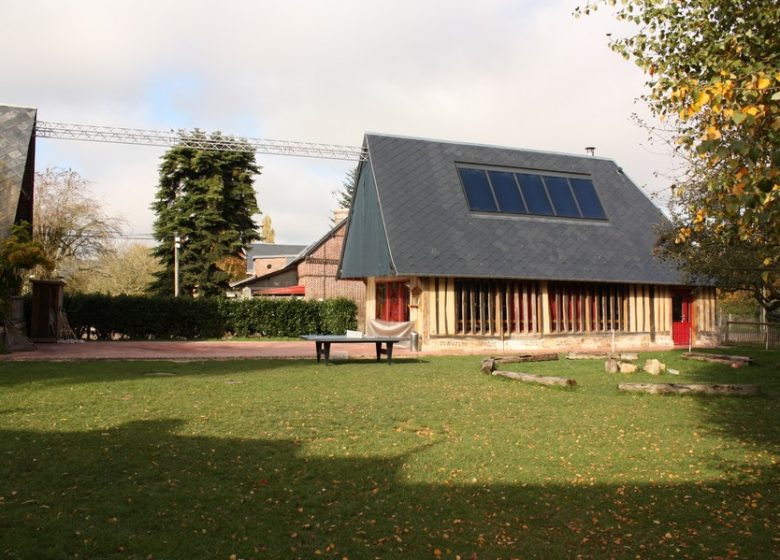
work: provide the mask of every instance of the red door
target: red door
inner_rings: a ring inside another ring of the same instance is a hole
[[[376,284],[376,318],[381,320],[397,322],[409,320],[409,291],[405,282],[389,282]]]
[[[690,290],[676,290],[672,292],[672,336],[674,344],[680,346],[689,344],[691,340],[691,292]]]

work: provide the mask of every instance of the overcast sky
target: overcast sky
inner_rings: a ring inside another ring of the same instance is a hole
[[[631,121],[632,113],[648,116],[639,98],[645,79],[637,68],[608,49],[606,33],[621,34],[609,12],[578,19],[571,16],[578,0],[409,0],[209,1],[4,0],[0,50],[4,58],[0,104],[36,107],[41,121],[162,129],[203,129],[245,137],[360,145],[366,131],[580,154],[586,146],[596,146],[596,155],[613,159],[649,194],[666,189],[669,180],[653,177],[672,168],[664,149],[647,144],[647,133]],[[92,182],[92,191],[109,213],[121,215],[129,222],[127,232],[151,233],[154,216],[149,208],[155,192],[161,148],[40,139],[37,145],[37,170],[54,166],[73,169]],[[263,172],[255,184],[260,209],[271,216],[279,243],[308,244],[326,232],[337,199],[333,194],[355,163],[257,154]]]

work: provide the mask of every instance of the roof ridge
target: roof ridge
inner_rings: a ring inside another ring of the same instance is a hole
[[[610,157],[571,153],[558,151],[527,148],[497,144],[462,141],[440,139],[427,137],[398,134],[371,132],[366,131],[365,134],[366,139],[370,136],[435,143],[461,146],[473,148],[474,147],[490,149],[498,149],[536,154],[560,156],[590,160],[595,160],[611,162],[617,165],[615,160]]]

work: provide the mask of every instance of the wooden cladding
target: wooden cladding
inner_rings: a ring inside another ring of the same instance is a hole
[[[600,285],[577,283],[548,283],[548,290],[550,333],[609,332],[635,332],[636,328],[630,321],[631,312],[628,300],[630,288],[624,285]]]
[[[465,335],[499,336],[517,334],[537,334],[541,331],[540,310],[540,291],[538,282],[510,281],[478,279],[456,279],[454,283],[454,307],[456,334]]]
[[[523,281],[491,279],[431,278],[425,282],[425,302],[423,307],[427,333],[434,336],[468,336],[501,337],[604,333],[647,333],[653,341],[657,335],[670,336],[672,328],[672,287],[642,284],[607,284],[580,282]],[[696,329],[706,332],[714,328],[715,291],[710,288],[698,288],[694,294]]]

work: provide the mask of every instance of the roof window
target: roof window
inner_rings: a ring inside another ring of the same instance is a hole
[[[462,166],[458,166],[458,171],[470,210],[480,212],[602,220],[607,220],[606,214],[601,204],[593,182],[590,178],[568,176],[560,174],[540,174],[520,170],[514,171]]]

